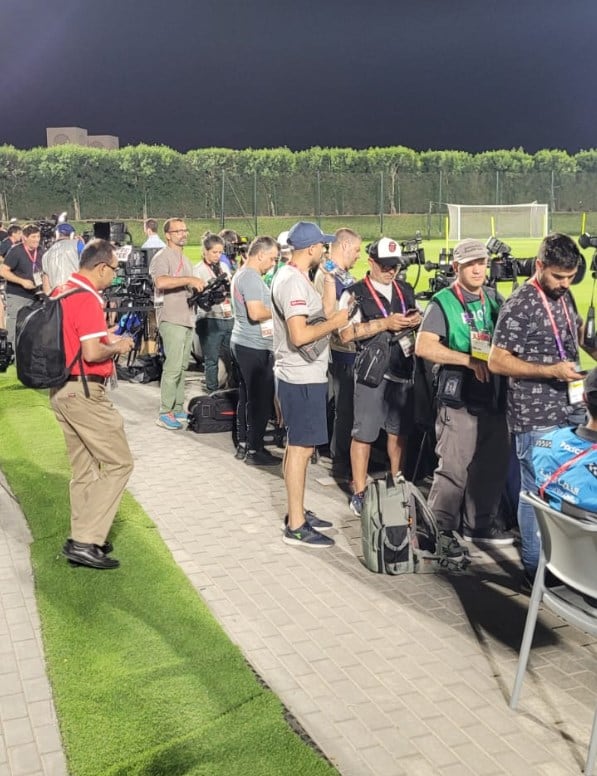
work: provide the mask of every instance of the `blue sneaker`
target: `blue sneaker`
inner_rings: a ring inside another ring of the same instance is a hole
[[[183,427],[181,423],[175,417],[174,413],[170,412],[170,413],[161,413],[155,423],[159,426],[171,430],[177,430]]]
[[[188,413],[183,411],[179,411],[173,413],[176,420],[177,420],[184,423],[188,422]]]
[[[283,535],[283,541],[288,544],[295,545],[300,545],[311,548],[327,548],[331,547],[335,544],[334,540],[320,533],[310,526],[306,521],[303,525],[296,529],[286,528]]]
[[[365,494],[366,492],[362,491],[353,494],[350,501],[350,508],[355,515],[361,516]]]
[[[315,513],[310,510],[304,510],[304,515],[306,523],[313,528],[319,531],[326,531],[333,528],[333,524],[329,521],[319,518]],[[288,525],[288,515],[285,515],[282,530],[286,529]]]

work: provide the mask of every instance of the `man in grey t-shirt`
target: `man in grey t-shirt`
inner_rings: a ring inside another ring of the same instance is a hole
[[[186,420],[187,414],[183,412],[184,390],[184,374],[189,362],[195,316],[194,311],[188,307],[189,289],[203,290],[205,283],[202,279],[193,276],[192,265],[182,253],[188,239],[188,230],[184,221],[177,218],[169,218],[164,225],[164,230],[167,246],[154,255],[149,268],[157,294],[163,296],[163,300],[155,309],[165,356],[160,388],[161,392],[161,402],[160,411],[156,424],[164,428],[174,430],[182,428],[181,420]]]
[[[304,492],[307,467],[315,446],[328,443],[326,416],[328,345],[329,334],[344,325],[348,318],[346,310],[336,311],[335,282],[332,276],[325,279],[323,301],[314,289],[308,275],[308,270],[319,265],[323,255],[325,242],[334,242],[336,236],[324,234],[315,223],[299,222],[290,229],[287,242],[293,247],[292,261],[277,272],[272,283],[272,305],[274,328],[275,373],[277,380],[277,394],[288,435],[288,441],[284,461],[284,475],[288,500],[288,519],[283,538],[286,543],[315,547],[330,547],[335,542],[318,531],[332,527],[330,523],[320,519],[304,509]],[[304,345],[319,343],[318,352],[309,357],[300,352]]]
[[[273,358],[273,327],[271,308],[270,291],[261,277],[274,266],[280,250],[277,243],[272,237],[256,237],[248,247],[246,262],[233,278],[231,288],[231,297],[234,315],[234,324],[231,336],[231,348],[239,373],[239,397],[236,420],[237,434],[237,447],[236,458],[244,461],[247,465],[264,466],[279,465],[282,460],[263,448],[263,439],[267,423],[272,413],[274,393]]]

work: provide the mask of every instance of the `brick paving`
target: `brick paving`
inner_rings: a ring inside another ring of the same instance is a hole
[[[334,522],[337,545],[331,550],[312,551],[286,546],[280,539],[285,496],[280,470],[259,470],[234,460],[229,436],[165,431],[154,424],[158,403],[158,385],[121,385],[114,398],[124,416],[136,464],[129,488],[153,520],[174,557],[231,638],[343,776],[393,776],[462,775],[557,776],[582,771],[597,692],[597,641],[542,611],[518,713],[510,712],[508,704],[528,600],[517,592],[519,568],[515,548],[475,552],[475,561],[468,576],[414,575],[392,578],[369,573],[360,562],[360,530],[341,490],[329,480],[325,462],[309,467],[308,507]],[[28,551],[30,538],[19,510],[4,489],[0,489],[0,580],[0,721],[0,774],[66,774],[49,686],[45,677]],[[189,372],[188,395],[200,393],[196,374]]]

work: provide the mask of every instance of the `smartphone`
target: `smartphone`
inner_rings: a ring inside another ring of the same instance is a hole
[[[327,272],[331,272],[335,271],[336,267],[335,263],[330,259],[328,259],[324,262],[323,267]]]
[[[412,308],[408,310],[407,311],[405,314],[407,317],[415,315],[419,313],[419,312],[416,308]]]

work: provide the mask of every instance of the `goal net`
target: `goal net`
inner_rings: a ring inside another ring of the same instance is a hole
[[[548,204],[532,203],[509,205],[475,205],[447,204],[449,216],[449,239],[458,240],[465,238],[474,238],[485,239],[492,235],[504,238],[523,237],[536,237],[540,238],[546,235],[548,230]]]

